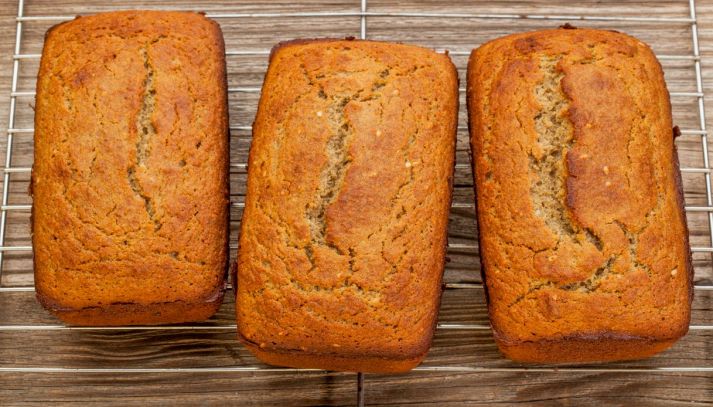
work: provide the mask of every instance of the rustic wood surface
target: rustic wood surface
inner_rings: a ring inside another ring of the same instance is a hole
[[[218,315],[206,323],[178,329],[66,330],[36,303],[33,292],[0,292],[0,367],[169,369],[163,372],[0,372],[0,405],[44,404],[59,402],[108,405],[353,405],[357,399],[355,374],[316,372],[183,372],[170,369],[245,366],[262,366],[235,340],[232,291]],[[366,405],[525,403],[548,405],[677,405],[713,402],[713,330],[704,328],[713,324],[713,291],[696,289],[691,332],[672,349],[650,360],[543,371],[526,371],[499,356],[489,330],[482,288],[446,289],[441,310],[440,327],[424,367],[432,369],[394,376],[366,375]],[[462,52],[503,34],[561,25],[567,20],[547,21],[537,20],[375,16],[367,18],[367,38],[415,43]],[[573,5],[566,1],[472,1],[449,5],[447,9],[438,1],[369,0],[368,12],[438,12],[552,14],[688,18],[689,1],[581,1]],[[242,12],[359,12],[359,0],[288,2],[249,2],[131,1],[101,2],[27,0],[24,15],[75,15],[125,8],[171,8]],[[359,36],[359,16],[325,17],[220,18],[228,50],[267,50],[278,41],[298,37]],[[458,166],[450,232],[450,243],[476,245],[472,182],[469,168],[465,108],[461,107],[458,141]],[[619,22],[571,21],[574,25],[615,29],[635,35],[650,44],[659,55],[693,55],[690,22]],[[259,93],[247,91],[230,93],[232,136],[232,201],[242,203],[250,132],[242,127],[251,125]],[[17,1],[0,0],[0,157],[5,158],[12,59],[16,28]],[[713,116],[713,0],[698,0],[697,5],[707,116]],[[228,56],[229,86],[243,88],[260,87],[268,55]],[[477,249],[450,249],[445,281],[453,283],[479,283],[480,275]],[[31,254],[24,252],[6,253],[2,273],[2,287],[32,286]],[[696,92],[694,61],[663,59],[667,82],[671,92]],[[688,95],[672,97],[675,122],[683,129],[700,129],[697,99]],[[29,211],[10,211],[5,245],[29,245]],[[22,54],[40,54],[44,32],[58,21],[31,21],[23,24]],[[701,136],[684,134],[677,142],[682,167],[703,167]],[[692,247],[711,247],[707,212],[688,212]],[[706,206],[705,179],[701,173],[683,173],[687,206]],[[29,167],[32,162],[32,133],[14,134],[12,167]],[[11,175],[10,204],[31,204],[27,192],[29,173]],[[711,254],[694,253],[697,285],[713,285]],[[18,91],[33,91],[38,59],[21,59]],[[32,128],[32,95],[18,97],[14,128]],[[235,244],[241,211],[236,207],[233,212],[231,244]],[[467,55],[452,55],[463,77]],[[434,371],[433,367],[479,368],[483,371]],[[448,324],[473,324],[470,330],[449,329]],[[677,372],[653,371],[669,367],[691,369]],[[8,326],[31,326],[11,330]]]

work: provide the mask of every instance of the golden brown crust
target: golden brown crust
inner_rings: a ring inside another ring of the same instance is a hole
[[[107,307],[87,307],[79,309],[66,309],[42,296],[37,295],[40,303],[64,322],[71,325],[93,326],[158,325],[169,323],[178,323],[200,321],[210,318],[218,310],[222,303],[224,289],[220,286],[211,298],[207,298],[201,302],[172,301],[164,303],[153,303],[149,305],[145,305],[134,303],[114,303]]]
[[[285,43],[276,47],[267,73],[253,131],[254,137],[249,160],[248,190],[240,238],[238,261],[237,316],[240,339],[264,362],[288,366],[376,372],[405,371],[419,363],[428,350],[435,325],[441,289],[454,158],[457,105],[457,74],[448,57],[419,47],[367,41],[317,40]]]
[[[676,339],[666,340],[618,335],[612,336],[606,333],[583,335],[579,334],[550,340],[549,339],[512,343],[496,339],[499,348],[504,355],[510,359],[521,362],[540,363],[604,362],[646,358],[665,350],[675,343]]]
[[[35,157],[32,180],[33,210],[32,217],[36,292],[41,303],[67,323],[82,325],[158,324],[202,320],[212,315],[221,303],[227,262],[228,204],[228,134],[226,78],[222,32],[217,24],[196,13],[176,12],[128,11],[85,16],[54,27],[47,32],[38,78],[35,123]]]
[[[606,30],[552,30],[512,35],[489,42],[472,53],[468,69],[468,100],[482,262],[489,300],[489,311],[498,344],[507,357],[526,362],[579,362],[633,359],[649,356],[664,349],[688,331],[692,293],[692,271],[678,165],[673,142],[670,104],[660,65],[648,46],[631,37]]]
[[[272,349],[267,351],[254,344],[242,341],[245,346],[259,359],[266,364],[308,369],[313,368],[335,371],[345,371],[379,373],[400,373],[407,372],[419,365],[426,355],[427,350],[422,354],[411,357],[402,357],[393,359],[368,355],[344,356],[336,354],[309,353],[289,351],[282,352]]]

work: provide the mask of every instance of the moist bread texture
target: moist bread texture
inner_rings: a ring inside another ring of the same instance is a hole
[[[673,140],[670,102],[660,65],[648,46],[632,37],[614,32],[583,29],[560,29],[507,36],[485,44],[472,53],[467,71],[469,119],[474,167],[481,256],[491,321],[498,346],[509,359],[527,362],[592,362],[644,358],[667,348],[688,331],[692,293],[692,269],[677,156]]]
[[[456,118],[458,107],[457,72],[448,57],[420,47],[368,41],[336,40],[304,40],[280,44],[273,50],[254,126],[249,162],[246,205],[241,230],[237,271],[237,320],[240,340],[264,362],[277,365],[368,372],[395,372],[409,370],[421,361],[429,349],[438,311],[445,255],[455,150]]]
[[[100,14],[57,25],[47,33],[37,84],[34,163],[31,187],[34,201],[32,225],[37,299],[64,322],[79,325],[119,325],[162,324],[202,320],[211,316],[222,302],[227,259],[228,207],[228,160],[229,148],[224,47],[220,26],[197,13],[180,12],[129,11]]]

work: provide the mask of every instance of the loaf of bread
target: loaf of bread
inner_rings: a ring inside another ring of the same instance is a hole
[[[468,103],[476,192],[481,257],[491,322],[498,346],[509,359],[527,362],[593,362],[644,358],[667,348],[688,331],[692,293],[692,271],[678,162],[673,140],[670,103],[661,68],[650,48],[632,37],[615,32],[584,29],[560,29],[507,36],[485,44],[471,54],[467,73]]]
[[[240,340],[262,361],[276,365],[350,371],[383,372],[407,371],[419,363],[427,353],[436,323],[444,264],[453,170],[458,96],[456,71],[448,57],[420,47],[378,42],[346,40],[307,40],[284,43],[273,49],[255,121],[249,163],[246,204],[242,222],[238,258],[237,320]]]
[[[134,11],[101,14],[77,19],[53,27],[46,36],[37,85],[32,191],[34,199],[32,225],[37,299],[66,323],[81,325],[161,324],[201,320],[212,316],[222,301],[227,260],[228,206],[228,158],[229,150],[225,61],[222,34],[218,25],[197,13]]]

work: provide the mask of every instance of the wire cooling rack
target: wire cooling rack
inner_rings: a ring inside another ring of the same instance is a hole
[[[236,27],[257,21],[255,30],[280,30],[280,25],[304,25],[306,32],[313,32],[316,26],[327,27],[323,36],[353,35],[362,38],[421,43],[451,54],[461,74],[461,97],[455,191],[449,238],[450,264],[446,273],[445,296],[433,351],[427,360],[412,375],[434,372],[458,374],[467,373],[633,373],[660,374],[713,371],[709,348],[700,349],[698,356],[690,356],[685,343],[660,356],[643,362],[561,367],[517,365],[498,357],[490,338],[480,280],[464,104],[464,67],[471,49],[485,40],[511,32],[556,26],[568,22],[576,25],[618,29],[631,33],[651,44],[664,68],[671,95],[675,122],[681,126],[681,136],[678,141],[696,276],[694,311],[690,336],[713,331],[713,315],[709,312],[713,290],[713,202],[695,0],[681,2],[682,16],[634,14],[601,14],[594,7],[579,14],[560,14],[561,10],[541,6],[510,14],[473,12],[476,8],[447,12],[431,7],[380,8],[373,10],[362,0],[329,11],[322,6],[293,11],[282,8],[275,12],[207,10],[207,16],[218,21],[226,33],[231,119],[231,188],[232,192],[231,249],[235,253],[238,227],[243,204],[246,163],[252,120],[260,90],[260,83],[273,41],[259,37],[244,44]],[[230,291],[223,310],[212,320],[204,324],[151,327],[64,327],[34,304],[29,229],[30,197],[26,194],[32,162],[32,108],[35,77],[40,56],[42,33],[52,25],[87,12],[84,7],[46,14],[41,9],[27,15],[25,1],[18,2],[6,138],[0,213],[0,305],[0,334],[20,342],[37,332],[49,334],[70,331],[115,332],[139,332],[151,336],[180,332],[184,340],[205,331],[223,332],[230,337],[235,330]],[[78,374],[203,373],[226,374],[294,373],[306,370],[275,368],[262,365],[234,343],[238,355],[231,364],[220,358],[203,360],[196,366],[172,366],[170,361],[137,366],[133,361],[122,364],[111,358],[75,361],[26,350],[0,360],[0,374]],[[447,345],[451,333],[483,338],[485,358],[456,349],[454,354]],[[364,404],[366,384],[362,375],[357,376],[357,404]],[[455,34],[460,29],[484,31],[479,37],[475,33]],[[124,7],[112,2],[111,8],[138,8],[132,2]],[[404,36],[410,26],[423,25],[411,31],[419,36]],[[71,347],[72,338],[58,338]]]

